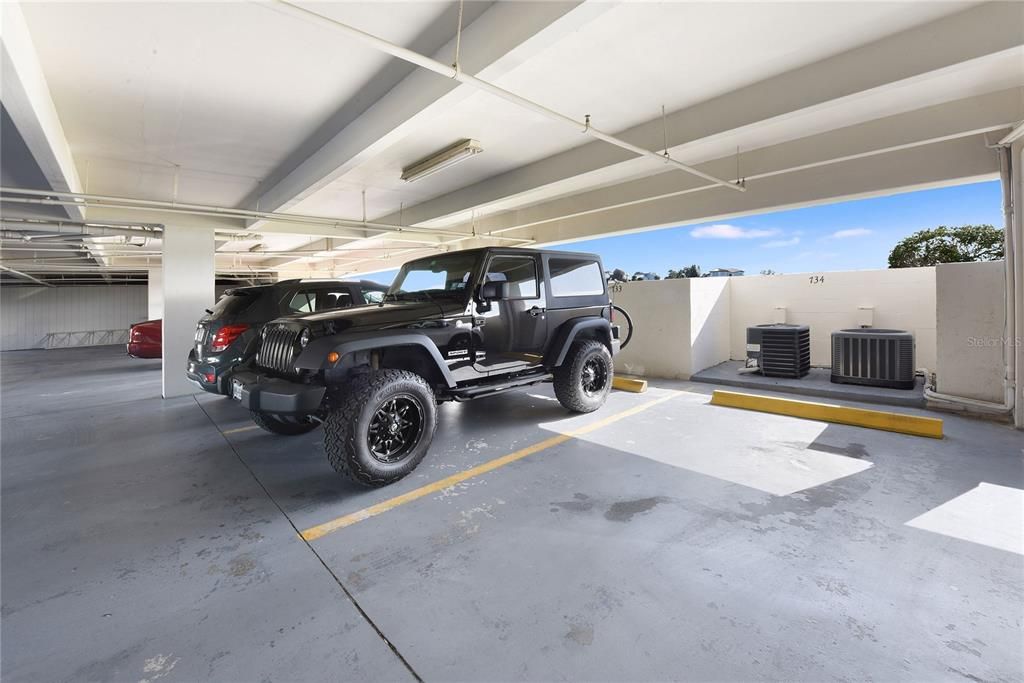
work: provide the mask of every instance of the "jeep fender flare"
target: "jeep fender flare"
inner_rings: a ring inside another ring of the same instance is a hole
[[[426,351],[449,388],[456,388],[456,381],[435,343],[426,335],[403,330],[385,331],[377,331],[361,334],[344,334],[342,341],[335,337],[326,337],[315,340],[302,352],[296,361],[296,368],[317,371],[343,367],[346,357],[358,352],[397,347],[420,347]],[[326,357],[331,351],[338,353],[340,358],[336,364],[329,364]]]
[[[582,334],[588,335],[593,332],[602,343],[612,350],[611,340],[612,336],[610,323],[607,319],[596,316],[588,316],[569,320],[563,323],[553,339],[545,357],[553,359],[548,365],[552,367],[557,367],[562,365],[574,341]]]

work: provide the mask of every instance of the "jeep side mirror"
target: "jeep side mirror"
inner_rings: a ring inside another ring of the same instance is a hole
[[[510,298],[510,284],[506,281],[485,282],[481,287],[480,294],[481,300],[485,301],[506,300]]]

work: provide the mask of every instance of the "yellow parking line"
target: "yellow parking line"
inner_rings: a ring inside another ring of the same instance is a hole
[[[222,434],[226,435],[236,433],[257,429],[260,428],[256,425],[249,425],[249,426],[231,429],[222,431]]]
[[[516,461],[553,447],[641,412],[675,397],[679,392],[673,392],[667,395],[634,407],[589,424],[571,432],[554,436],[527,447],[484,463],[371,506],[315,526],[301,532],[301,537],[307,541],[316,540],[330,533],[378,515],[428,495],[440,492],[467,480],[492,471]]]

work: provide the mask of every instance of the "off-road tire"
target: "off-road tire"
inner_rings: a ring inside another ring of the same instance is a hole
[[[426,454],[432,441],[437,421],[437,411],[434,393],[424,378],[410,371],[391,369],[383,369],[355,376],[341,388],[333,409],[328,414],[325,421],[324,447],[331,465],[338,473],[359,484],[370,487],[377,487],[393,483],[413,471]],[[383,404],[396,397],[410,398],[418,403],[421,423],[415,445],[396,462],[383,462],[373,455],[368,440],[371,422]]]
[[[253,422],[263,430],[279,435],[292,436],[304,434],[313,430],[318,426],[317,422],[309,420],[302,421],[298,418],[283,418],[270,414],[257,411],[250,411]]]
[[[595,411],[603,405],[610,391],[613,377],[613,366],[612,357],[607,347],[601,342],[594,340],[582,340],[573,343],[562,365],[554,369],[554,392],[562,406],[575,413],[587,413]],[[588,393],[584,388],[584,371],[589,363],[596,363],[604,371],[604,381],[600,390]]]

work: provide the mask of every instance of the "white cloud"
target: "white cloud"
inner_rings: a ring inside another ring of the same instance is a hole
[[[851,229],[846,229],[837,231],[828,236],[831,239],[842,239],[865,236],[871,234],[872,230],[864,228],[855,228]]]
[[[775,229],[763,229],[743,228],[738,226],[727,224],[716,224],[697,228],[691,231],[690,235],[695,238],[728,239],[747,239],[769,237],[779,234],[779,230]]]
[[[774,240],[763,243],[761,246],[765,248],[779,248],[798,245],[800,241],[800,237],[793,237],[789,239]]]

